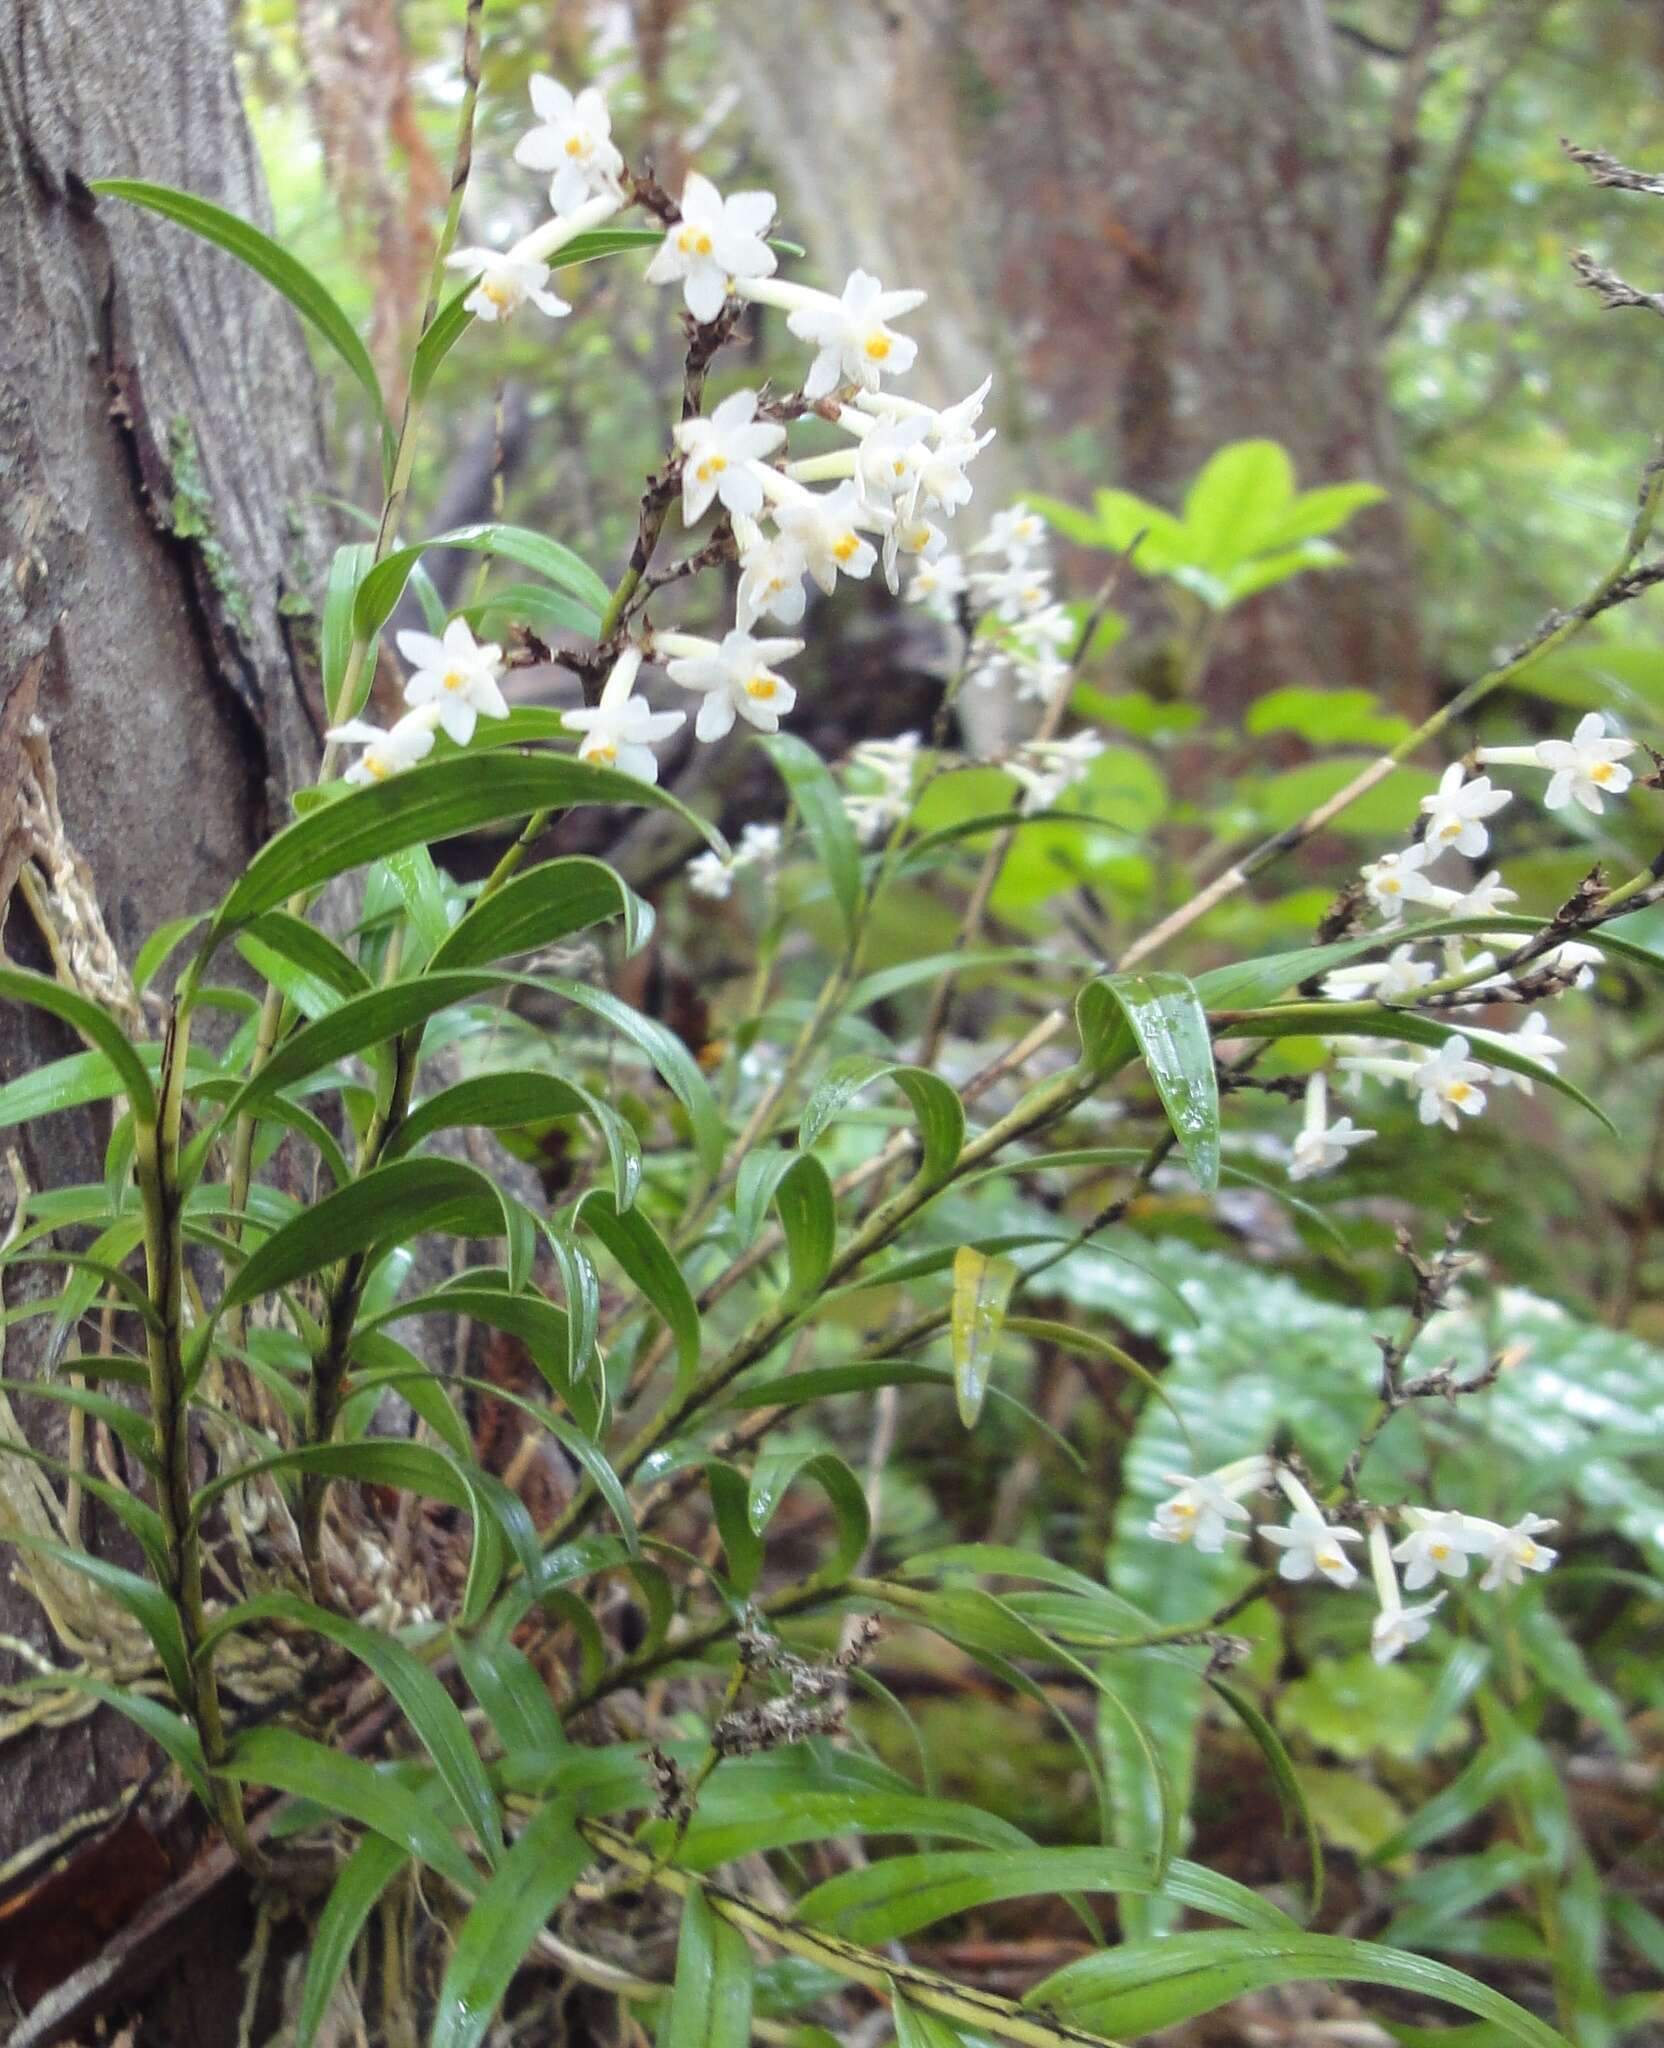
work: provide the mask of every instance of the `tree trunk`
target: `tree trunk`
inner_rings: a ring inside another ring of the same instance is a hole
[[[284,795],[311,771],[318,745],[312,592],[328,545],[321,523],[322,441],[315,380],[297,320],[258,278],[182,229],[117,200],[92,201],[87,180],[126,174],[191,189],[259,222],[269,213],[261,173],[236,89],[223,0],[0,0],[0,268],[7,313],[0,330],[0,895],[7,953],[49,973],[56,962],[103,1000],[132,1005],[121,964],[160,921],[210,908],[275,821]],[[0,1761],[0,1867],[54,1830],[109,1804],[155,1757],[121,1720],[104,1713],[15,1737]],[[7,1134],[0,1216],[13,1209],[13,1170],[32,1188],[101,1180],[108,1111],[59,1114]],[[7,1079],[80,1046],[38,1012],[0,1017],[0,1072]],[[70,1662],[11,1569],[0,1580],[0,1628]],[[33,1953],[10,1908],[1,1927],[34,1995],[69,1956]],[[30,1516],[27,1466],[8,1458],[0,1471],[0,1533]],[[17,1412],[36,1444],[63,1453],[64,1424],[27,1399]],[[63,1285],[48,1268],[5,1272],[7,1303]],[[33,1370],[28,1325],[4,1331],[8,1378]],[[53,1917],[98,1940],[90,1906],[72,1899]],[[29,1888],[30,1871],[0,1869],[0,1896]]]
[[[727,57],[766,151],[785,178],[787,217],[834,288],[856,264],[932,295],[915,383],[933,401],[957,397],[993,368],[1000,435],[977,474],[992,505],[1029,486],[1081,499],[1110,482],[1169,503],[1221,442],[1268,435],[1290,448],[1303,483],[1397,477],[1396,455],[1381,392],[1362,228],[1340,135],[1337,76],[1327,22],[1317,0],[911,0],[797,0],[790,8],[721,0]],[[1418,663],[1408,546],[1397,511],[1383,506],[1356,521],[1352,570],[1305,578],[1239,609],[1221,643],[1214,682],[1228,700],[1298,679],[1415,693]]]

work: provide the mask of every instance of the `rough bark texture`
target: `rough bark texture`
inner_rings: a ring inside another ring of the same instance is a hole
[[[159,921],[211,906],[270,825],[280,796],[311,770],[316,745],[310,599],[327,546],[316,499],[324,476],[315,380],[296,318],[257,278],[181,229],[113,199],[92,204],[86,180],[130,174],[191,189],[257,221],[268,213],[261,173],[237,94],[222,0],[0,0],[0,269],[7,309],[0,331],[0,880],[6,952],[49,971],[51,957],[13,880],[27,847],[18,794],[30,719],[55,768],[67,840],[84,861],[115,945],[126,960]],[[115,1718],[101,1714],[0,1755],[0,1865],[42,1834],[109,1800],[149,1755]],[[108,1115],[69,1114],[5,1136],[33,1187],[99,1180]],[[37,1013],[0,1016],[0,1077],[79,1047]],[[0,1628],[46,1645],[37,1610],[6,1573],[0,1584]],[[5,1371],[30,1369],[25,1334],[11,1331]]]
[[[1305,483],[1397,474],[1378,377],[1364,239],[1340,146],[1331,32],[1315,0],[908,0],[797,0],[788,8],[721,0],[730,63],[748,88],[744,102],[788,188],[788,217],[832,284],[858,264],[931,293],[927,343],[914,379],[923,396],[953,398],[994,368],[1001,435],[977,480],[990,506],[1025,484],[1070,494],[1111,481],[1173,504],[1209,452],[1228,439],[1267,434],[1287,444]],[[1306,580],[1242,609],[1223,645],[1219,683],[1230,698],[1300,678],[1414,692],[1417,660],[1408,548],[1398,516],[1383,508],[1356,523],[1354,571]]]

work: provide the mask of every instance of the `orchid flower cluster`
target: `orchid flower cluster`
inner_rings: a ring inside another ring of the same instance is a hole
[[[1432,875],[1453,854],[1481,864],[1490,847],[1489,823],[1514,797],[1466,762],[1455,762],[1421,804],[1422,824],[1412,843],[1363,865],[1363,891],[1385,934],[1403,929],[1404,938],[1384,959],[1336,969],[1324,979],[1324,994],[1340,1002],[1367,998],[1412,1006],[1424,992],[1471,992],[1475,1009],[1502,991],[1518,994],[1486,945],[1508,949],[1517,942],[1510,933],[1481,934],[1481,949],[1470,953],[1464,939],[1446,936],[1437,941],[1442,957],[1431,958],[1404,917],[1408,906],[1421,906],[1441,917],[1484,918],[1517,900],[1495,867],[1457,887]],[[1341,1039],[1338,1065],[1354,1090],[1366,1079],[1407,1086],[1423,1123],[1455,1128],[1484,1111],[1489,1091],[1512,1086],[1531,1094],[1531,1078],[1482,1059],[1486,1045],[1507,1045],[1551,1073],[1565,1048],[1540,1011],[1533,1011],[1518,1030],[1508,1034],[1471,1026],[1448,1037],[1435,1049],[1375,1040]],[[1570,740],[1547,740],[1532,746],[1479,747],[1470,759],[1475,768],[1532,768],[1548,773],[1542,801],[1550,812],[1575,804],[1596,815],[1631,786],[1633,775],[1624,762],[1637,743],[1618,734],[1601,712],[1582,717]],[[1376,1133],[1345,1116],[1331,1118],[1327,1078],[1320,1072],[1308,1081],[1302,1124],[1292,1143],[1288,1174],[1299,1180],[1331,1170]],[[1602,956],[1598,948],[1572,939],[1532,959],[1533,997],[1589,985]]]
[[[1250,1527],[1279,1552],[1278,1576],[1296,1583],[1322,1578],[1345,1590],[1361,1576],[1347,1549],[1366,1540],[1356,1528],[1331,1520],[1296,1474],[1265,1454],[1253,1454],[1199,1476],[1169,1472],[1161,1477],[1178,1490],[1157,1505],[1147,1531],[1159,1541],[1190,1545],[1200,1554],[1221,1554],[1231,1542],[1247,1542]],[[1454,1510],[1407,1506],[1396,1512],[1406,1533],[1393,1545],[1386,1511],[1370,1511],[1367,1551],[1378,1602],[1370,1643],[1375,1661],[1385,1665],[1427,1635],[1446,1592],[1420,1603],[1405,1604],[1402,1592],[1420,1592],[1441,1577],[1463,1581],[1475,1560],[1482,1561],[1481,1592],[1522,1584],[1527,1573],[1546,1573],[1559,1553],[1536,1540],[1556,1524],[1529,1512],[1509,1527]],[[1244,1498],[1276,1484],[1291,1508],[1286,1524],[1254,1523]]]
[[[966,679],[985,689],[1009,682],[1017,699],[1049,703],[1069,675],[1068,654],[1078,631],[1069,612],[1054,596],[1046,526],[1040,516],[1020,501],[996,514],[985,535],[969,550],[972,558],[987,558],[970,566],[957,555],[942,553],[916,567],[906,593],[908,601],[944,623],[955,623],[967,610],[976,620]]]
[[[937,410],[886,388],[914,365],[918,344],[893,325],[924,303],[923,291],[890,289],[857,269],[837,295],[780,279],[766,234],[777,209],[772,192],[723,193],[695,170],[645,275],[650,283],[677,286],[691,320],[708,327],[737,299],[784,310],[788,331],[814,351],[801,388],[788,402],[766,406],[756,389],[733,391],[708,415],[685,419],[673,430],[683,523],[692,528],[716,507],[731,533],[740,573],[734,626],[720,640],[668,631],[625,641],[594,704],[564,716],[581,758],[651,782],[659,775],[654,747],[686,724],[684,711],[654,711],[634,690],[646,655],[666,658],[669,679],[700,698],[693,732],[701,742],[721,740],[740,721],[772,734],[797,700],[779,667],[803,650],[802,638],[754,631],[765,617],[794,628],[805,617],[807,581],[831,595],[840,576],[866,580],[878,566],[894,592],[903,558],[927,564],[945,555],[943,525],[972,495],[968,467],[993,434],[976,430],[991,379],[955,406]],[[575,94],[539,76],[529,83],[536,123],[518,142],[515,160],[550,177],[551,218],[505,250],[458,248],[446,262],[473,280],[463,304],[478,319],[504,321],[529,304],[557,319],[572,310],[549,286],[552,262],[575,236],[599,227],[639,192],[612,137],[609,108],[594,87]],[[364,746],[346,779],[368,781],[408,768],[430,751],[438,725],[466,745],[477,715],[502,716],[500,649],[476,646],[465,622],[446,628],[447,667],[431,653],[428,635],[399,634],[399,652],[417,667],[405,688],[410,712],[388,732],[354,719],[328,737]],[[827,421],[845,438],[832,452],[787,459],[788,420],[803,415]],[[697,863],[693,885],[709,896],[727,894],[711,863]],[[773,850],[754,837],[735,865],[758,861]]]

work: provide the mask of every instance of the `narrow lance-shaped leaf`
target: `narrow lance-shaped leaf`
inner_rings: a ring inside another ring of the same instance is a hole
[[[1217,1077],[1209,1025],[1195,988],[1183,975],[1159,972],[1108,975],[1084,990],[1077,1011],[1088,1066],[1112,1068],[1123,1043],[1101,1001],[1106,994],[1120,1013],[1146,1065],[1172,1127],[1198,1184],[1208,1193],[1217,1189],[1220,1163],[1220,1116]]]
[[[499,523],[484,523],[450,530],[391,552],[366,574],[356,593],[353,618],[355,635],[366,640],[389,618],[416,563],[428,548],[446,547],[497,555],[531,569],[578,597],[593,613],[596,628],[611,596],[605,584],[575,553],[554,540],[521,527]]]
[[[237,258],[278,290],[339,355],[369,398],[375,420],[385,438],[389,430],[379,382],[370,355],[343,309],[318,278],[292,255],[251,223],[197,195],[148,181],[121,178],[91,180],[91,190],[100,195],[127,200],[176,222]]]
[[[543,810],[590,804],[659,807],[673,812],[720,851],[727,851],[722,839],[670,794],[636,779],[567,756],[464,755],[422,764],[404,774],[352,790],[296,820],[259,850],[217,912],[210,932],[213,942],[290,897],[407,846],[427,843]]]
[[[960,1247],[954,1257],[950,1328],[956,1397],[961,1422],[968,1430],[976,1425],[986,1397],[989,1369],[1004,1322],[1007,1305],[1020,1270],[1013,1261],[999,1257],[990,1258],[968,1245]]]
[[[661,2038],[662,2048],[746,2048],[750,2040],[754,1971],[749,1948],[741,1931],[714,1913],[701,1886],[686,1893],[680,1931],[674,1987]]]
[[[678,1389],[685,1388],[697,1370],[701,1346],[701,1327],[698,1307],[679,1265],[657,1232],[637,1208],[620,1212],[610,1191],[593,1188],[578,1202],[573,1219],[596,1236],[664,1322],[675,1344],[678,1363]]]
[[[828,883],[843,920],[846,936],[854,936],[861,898],[860,850],[853,827],[844,806],[842,796],[826,764],[812,748],[793,734],[775,734],[758,740],[786,783],[826,872]]]
[[[574,1885],[591,1858],[591,1850],[576,1830],[576,1808],[569,1799],[545,1805],[530,1821],[465,1917],[441,1985],[430,2038],[431,2048],[476,2048],[540,1930]]]

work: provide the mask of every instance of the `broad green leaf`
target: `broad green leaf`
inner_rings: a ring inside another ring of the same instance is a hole
[[[1262,534],[1261,546],[1267,550],[1288,548],[1308,540],[1321,538],[1345,525],[1357,512],[1384,500],[1388,493],[1378,484],[1367,482],[1321,486],[1298,493],[1285,513]]]
[[[0,997],[45,1011],[71,1027],[97,1053],[110,1063],[137,1116],[153,1122],[156,1112],[155,1093],[145,1065],[119,1025],[96,1003],[50,978],[19,967],[0,967]]]
[[[1290,1982],[1363,1983],[1388,1987],[1457,2007],[1493,2025],[1502,2037],[1530,2048],[1566,2048],[1561,2036],[1502,1994],[1442,1964],[1373,1943],[1320,1934],[1223,1930],[1132,1942],[1083,1959],[1042,1980],[1023,1999],[1026,2007],[1045,2007],[1100,2032],[1127,2037],[1148,2033],[1214,2010],[1251,1991]]]
[[[282,830],[257,853],[216,914],[211,932],[215,941],[288,898],[406,846],[430,842],[541,811],[590,804],[657,807],[672,811],[721,852],[722,840],[672,796],[637,779],[567,757],[490,754],[488,766],[466,753],[448,759],[423,763],[404,774],[345,793]]]
[[[615,915],[624,918],[624,951],[635,952],[652,931],[652,911],[610,866],[584,856],[549,861],[517,876],[474,905],[434,948],[429,971],[479,967],[544,947]]]
[[[432,1672],[385,1631],[366,1627],[292,1594],[274,1591],[240,1603],[216,1623],[216,1634],[270,1620],[320,1635],[349,1651],[379,1680],[399,1706],[489,1859],[495,1863],[502,1854],[501,1819],[487,1773],[458,1707]]]
[[[255,1299],[348,1256],[428,1231],[489,1240],[509,1234],[504,1197],[489,1177],[460,1161],[416,1156],[381,1165],[334,1192],[284,1225],[254,1251],[227,1291],[225,1306],[232,1307]]]
[[[350,1961],[356,1941],[377,1901],[410,1857],[402,1846],[375,1833],[364,1837],[343,1866],[312,1929],[295,2033],[295,2048],[312,2048],[333,1998],[335,1988]]]
[[[638,1208],[620,1211],[611,1192],[597,1187],[582,1197],[574,1210],[574,1221],[596,1236],[663,1321],[675,1343],[678,1364],[677,1387],[684,1391],[697,1371],[701,1346],[700,1311],[679,1265],[661,1237]]]
[[[1207,462],[1188,490],[1183,507],[1183,522],[1192,560],[1200,567],[1220,573],[1263,552],[1279,521],[1287,518],[1295,497],[1294,468],[1286,450],[1276,441],[1261,439],[1235,442],[1219,449]]]
[[[1287,1929],[1289,1917],[1248,1887],[1191,1862],[1175,1859],[1161,1885],[1149,1860],[1114,1848],[1079,1847],[1022,1851],[945,1851],[882,1858],[821,1883],[798,1903],[798,1917],[809,1925],[824,1928],[847,1940],[874,1945],[906,1937],[942,1919],[1012,1898],[1074,1893],[1148,1894],[1159,1890],[1176,1902],[1247,1928]]]
[[[461,1926],[439,1992],[430,2039],[431,2048],[477,2048],[536,1937],[592,1859],[592,1852],[575,1827],[576,1806],[568,1799],[545,1805],[531,1820],[475,1900]]]
[[[443,1819],[387,1767],[378,1768],[289,1729],[257,1725],[238,1734],[216,1774],[264,1786],[310,1801],[368,1829],[435,1869],[470,1895],[479,1887],[479,1875]]]
[[[1104,976],[1094,986],[1108,993],[1124,1017],[1199,1186],[1211,1194],[1218,1186],[1220,1160],[1220,1116],[1217,1077],[1208,1022],[1195,986],[1182,975],[1153,971]],[[1093,1062],[1109,1056],[1102,1043]]]
[[[807,1152],[836,1117],[873,1081],[888,1077],[903,1091],[914,1111],[921,1149],[920,1181],[929,1186],[947,1179],[964,1146],[965,1126],[963,1103],[948,1083],[925,1070],[862,1052],[839,1059],[827,1069],[803,1113],[798,1144]]]
[[[956,1398],[961,1422],[966,1429],[974,1428],[984,1404],[993,1355],[1004,1325],[1007,1305],[1020,1270],[1010,1259],[986,1256],[970,1245],[960,1246],[954,1256],[950,1330]]]
[[[27,1123],[35,1118],[110,1098],[122,1092],[121,1076],[105,1052],[83,1051],[46,1063],[0,1087],[0,1129]],[[187,1065],[189,1075],[213,1070],[214,1056],[192,1045]],[[159,1066],[161,1048],[153,1043],[134,1048],[149,1075]]]
[[[714,1912],[702,1887],[694,1886],[686,1893],[681,1920],[674,1985],[658,2048],[746,2048],[750,2041],[754,1970],[750,1951],[742,1932]]]
[[[581,600],[594,614],[591,631],[597,630],[611,596],[605,584],[574,552],[550,538],[518,526],[488,522],[453,529],[390,552],[365,575],[356,592],[353,617],[355,635],[365,640],[379,630],[394,609],[414,566],[428,548],[449,547],[498,556],[531,569]]]
[[[118,178],[90,180],[91,189],[99,195],[123,199],[173,220],[232,255],[275,287],[333,348],[369,397],[377,427],[386,437],[388,424],[379,381],[370,355],[341,306],[309,269],[251,223],[196,195],[143,180]]]
[[[861,903],[861,866],[859,845],[840,792],[825,762],[807,743],[794,735],[782,733],[759,738],[759,742],[786,784],[822,865],[849,939],[854,937]]]
[[[618,1206],[629,1207],[641,1183],[642,1159],[639,1141],[628,1123],[607,1104],[576,1083],[532,1070],[493,1071],[458,1083],[418,1103],[388,1144],[386,1158],[402,1157],[435,1131],[462,1126],[496,1129],[533,1128],[564,1118],[585,1117],[592,1123],[607,1148]]]

